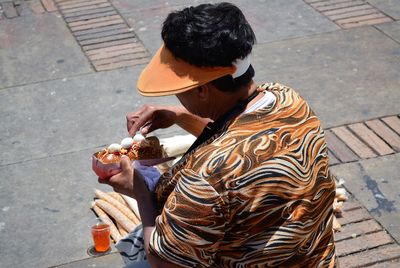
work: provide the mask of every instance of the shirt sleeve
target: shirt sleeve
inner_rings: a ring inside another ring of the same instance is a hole
[[[219,241],[223,238],[225,229],[226,219],[224,211],[224,202],[220,195],[205,179],[201,178],[191,170],[183,169],[175,175],[180,176],[177,185],[168,198],[161,213],[156,219],[155,228],[150,239],[150,250],[161,258],[174,263],[182,265],[185,267],[212,266],[214,258],[214,254],[218,251]]]

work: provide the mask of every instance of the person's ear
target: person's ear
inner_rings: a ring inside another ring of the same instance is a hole
[[[199,86],[196,90],[198,100],[203,101],[209,100],[208,99],[210,95],[210,89],[208,85],[201,85],[203,86]]]

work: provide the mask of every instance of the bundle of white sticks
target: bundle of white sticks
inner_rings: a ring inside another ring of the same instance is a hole
[[[110,234],[113,240],[117,242],[124,237],[134,229],[141,221],[137,204],[136,200],[127,196],[114,192],[105,193],[95,188],[95,195],[97,199],[91,203],[91,208],[103,222],[109,224],[110,228]]]

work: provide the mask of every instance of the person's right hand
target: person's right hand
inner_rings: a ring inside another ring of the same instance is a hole
[[[163,128],[167,128],[171,126],[176,123],[177,119],[177,113],[176,113],[179,108],[175,106],[159,106],[143,105],[138,111],[134,112],[128,113],[126,117],[127,121],[127,129],[130,136],[134,136],[136,132],[140,130],[142,134],[147,134],[157,129]]]

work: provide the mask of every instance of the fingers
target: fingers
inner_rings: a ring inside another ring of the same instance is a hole
[[[130,136],[134,136],[137,131],[147,123],[152,120],[154,111],[155,111],[154,107],[147,105],[146,105],[136,112],[132,113],[130,113],[126,116],[127,122],[127,129],[129,133]]]
[[[128,172],[130,173],[132,168],[131,166],[131,162],[129,157],[125,155],[124,154],[121,158],[121,162],[120,163],[122,171],[122,173],[126,173]]]

